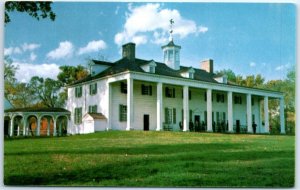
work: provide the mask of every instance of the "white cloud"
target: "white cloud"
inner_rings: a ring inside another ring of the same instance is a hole
[[[120,7],[121,6],[117,6],[117,7],[115,11],[115,15],[118,15]]]
[[[208,31],[208,27],[203,26],[199,26],[198,28],[198,32],[201,33],[206,33]]]
[[[286,70],[290,68],[291,64],[289,63],[282,65],[276,67],[275,70],[278,71]]]
[[[30,43],[32,44],[25,43],[24,44],[19,46],[6,48],[4,50],[4,55],[20,54],[21,54],[28,51],[32,51],[40,47],[40,44]]]
[[[57,79],[57,76],[60,70],[59,71],[59,67],[57,64],[53,63],[48,64],[48,63],[39,64],[35,64],[18,62],[14,62],[13,65],[18,66],[18,70],[16,72],[16,77],[18,81],[23,82],[29,82],[31,78],[31,77],[36,76],[47,78]]]
[[[255,67],[256,65],[256,63],[254,62],[250,62],[249,66],[250,64],[250,67]]]
[[[126,21],[123,30],[115,35],[115,43],[119,45],[119,46],[123,44],[133,40],[137,36],[139,40],[136,40],[140,43],[144,43],[149,41],[148,37],[144,34],[149,34],[155,38],[150,40],[153,43],[163,42],[168,39],[169,23],[170,19],[173,19],[175,21],[173,31],[174,36],[178,35],[181,39],[191,34],[196,34],[208,32],[208,28],[204,26],[198,26],[194,21],[186,19],[181,16],[179,11],[175,9],[162,9],[160,4],[156,3],[149,3],[141,6],[133,7],[131,3],[128,6],[129,13],[126,13]]]
[[[34,43],[30,44],[24,43],[22,46],[22,48],[24,52],[30,50],[28,51],[32,51],[40,47],[40,44],[36,44]]]
[[[22,50],[18,47],[8,47],[10,48],[5,48],[4,51],[4,55],[20,54],[22,53]]]
[[[30,55],[30,59],[31,61],[35,61],[37,57],[37,55],[35,53],[31,52]]]
[[[106,44],[103,40],[99,40],[97,41],[93,41],[89,42],[86,46],[79,49],[78,53],[79,55],[87,53],[95,52],[103,49],[106,49],[107,45]]]
[[[53,59],[58,59],[71,57],[73,54],[74,48],[72,43],[68,41],[64,41],[59,43],[59,47],[51,51],[47,54],[47,57]]]

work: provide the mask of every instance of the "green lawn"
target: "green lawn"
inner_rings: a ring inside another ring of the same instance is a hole
[[[61,186],[111,186],[144,187],[274,187],[293,187],[295,180],[295,136],[249,135],[181,132],[171,132],[111,131],[85,135],[79,135],[67,137],[51,138],[16,139],[4,141],[4,185],[38,185]]]

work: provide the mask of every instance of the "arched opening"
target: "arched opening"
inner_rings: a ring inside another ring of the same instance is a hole
[[[65,136],[67,134],[68,118],[67,116],[63,115],[62,116],[58,116],[56,122],[56,130],[57,136]]]
[[[38,126],[37,123],[37,117],[33,115],[29,116],[28,115],[27,121],[28,127],[27,136],[36,136],[36,131]]]
[[[13,136],[19,136],[23,135],[23,124],[22,119],[24,118],[20,115],[18,115],[12,118],[14,119],[13,123],[14,125],[12,129],[13,129]]]
[[[4,119],[4,136],[9,136],[9,132],[10,118],[9,116],[5,116]]]
[[[50,115],[43,115],[41,118],[40,132],[40,136],[48,136],[53,135],[53,117]]]

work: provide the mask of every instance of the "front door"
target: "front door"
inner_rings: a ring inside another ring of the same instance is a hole
[[[144,116],[144,131],[149,131],[149,116],[150,115],[146,114]]]
[[[201,131],[200,124],[200,115],[195,115],[194,118],[195,124],[194,122],[195,130],[196,131],[198,132]]]

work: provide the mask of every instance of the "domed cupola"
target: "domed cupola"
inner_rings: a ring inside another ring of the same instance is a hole
[[[174,22],[172,18],[170,21],[170,29],[169,34],[170,32],[169,42],[168,44],[161,47],[163,51],[164,58],[164,61],[163,61],[166,65],[175,70],[179,70],[180,68],[180,52],[181,46],[175,45],[173,39],[173,29],[172,29]]]

